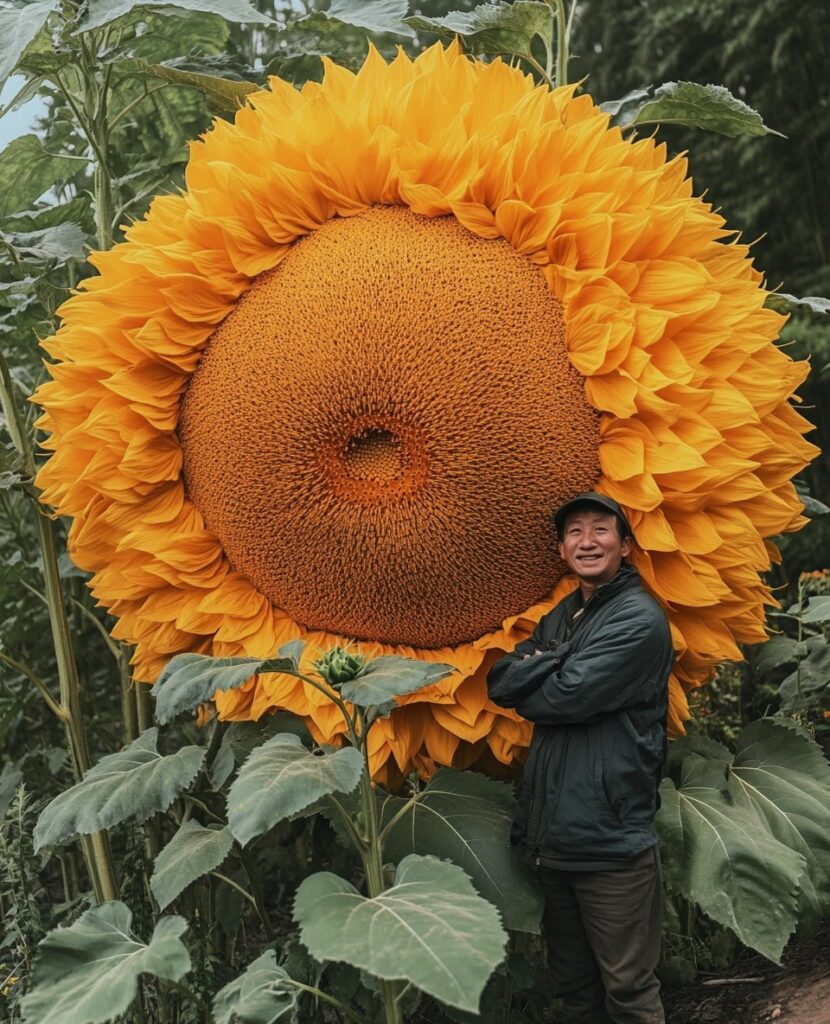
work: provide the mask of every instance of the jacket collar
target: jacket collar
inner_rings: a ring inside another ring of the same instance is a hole
[[[583,600],[581,587],[575,591],[577,608],[595,607],[604,603],[612,597],[623,591],[639,584],[639,572],[634,566],[624,562],[611,580],[598,586],[587,601]]]

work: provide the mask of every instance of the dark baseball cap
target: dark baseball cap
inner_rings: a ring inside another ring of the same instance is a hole
[[[595,505],[616,515],[623,525],[625,536],[632,537],[633,532],[626,516],[618,502],[606,495],[594,491],[581,493],[563,504],[555,511],[553,518],[557,533],[561,539],[566,518],[577,507],[587,505]]]

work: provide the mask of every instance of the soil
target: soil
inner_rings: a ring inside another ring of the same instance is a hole
[[[700,975],[696,983],[663,990],[667,1024],[817,1024],[830,1024],[830,922],[826,922],[810,940],[791,944],[785,951],[780,967],[756,954],[745,953],[728,971]]]

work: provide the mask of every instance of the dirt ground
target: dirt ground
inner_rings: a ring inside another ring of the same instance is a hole
[[[753,953],[739,959],[729,970],[701,976],[694,984],[663,990],[667,1024],[816,1024],[830,1024],[830,923],[826,923],[809,941],[793,944],[786,950],[780,967]]]

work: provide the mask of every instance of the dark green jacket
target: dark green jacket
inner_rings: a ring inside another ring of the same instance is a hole
[[[533,634],[491,668],[487,681],[490,698],[501,707],[512,708],[535,725],[514,822],[512,841],[524,845],[531,859],[556,868],[595,870],[625,866],[625,862],[657,843],[653,820],[658,806],[658,786],[666,749],[667,684],[673,660],[670,630],[663,610],[642,587],[636,569],[624,564],[612,581],[597,588],[583,607],[580,590],[568,596],[541,620]]]

